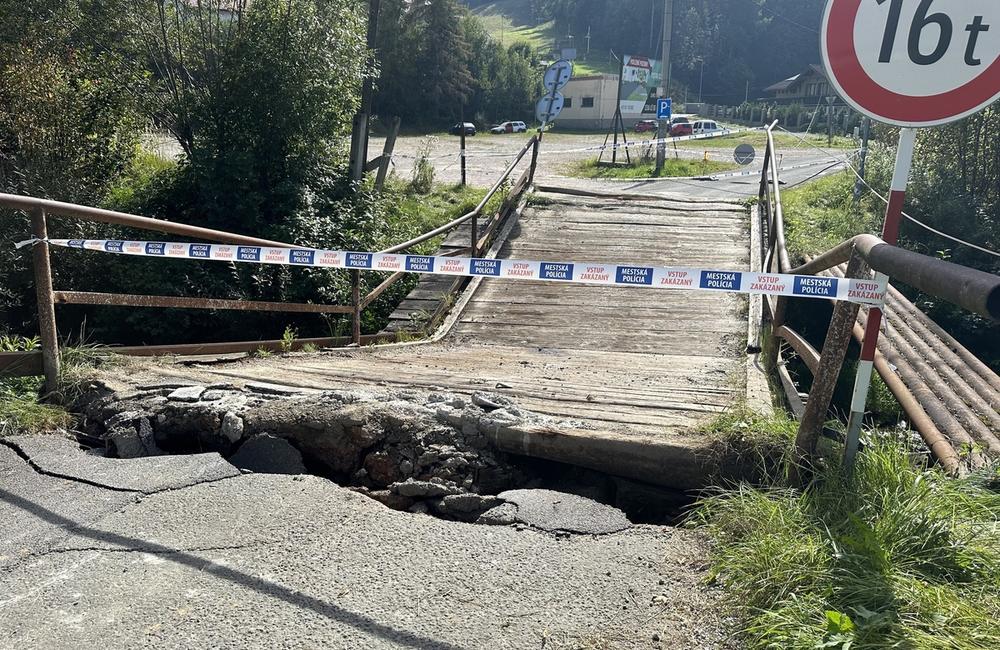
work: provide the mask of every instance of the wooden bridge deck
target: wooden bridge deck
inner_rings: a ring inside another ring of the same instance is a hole
[[[727,294],[587,286],[491,279],[477,285],[446,337],[435,343],[350,350],[282,359],[249,360],[182,371],[185,377],[216,381],[250,380],[313,388],[354,388],[374,385],[442,389],[466,394],[486,390],[510,396],[524,408],[572,422],[575,429],[593,429],[647,437],[668,437],[686,434],[744,397],[747,322],[745,298]],[[749,267],[749,238],[745,208],[737,204],[583,197],[544,193],[526,209],[498,256],[551,261],[613,262],[743,270]],[[177,368],[163,367],[152,371],[177,376]]]

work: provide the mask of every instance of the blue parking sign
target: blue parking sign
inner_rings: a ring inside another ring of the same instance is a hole
[[[672,116],[672,98],[661,98],[657,100],[657,119],[663,119],[670,120]]]

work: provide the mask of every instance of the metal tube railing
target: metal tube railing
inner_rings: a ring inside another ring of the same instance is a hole
[[[837,267],[848,262],[862,262],[871,269],[976,314],[1000,321],[1000,277],[896,247],[871,234],[859,235],[795,268],[791,268],[785,241],[780,182],[772,130],[776,123],[767,129],[767,146],[761,178],[759,215],[768,228],[768,245],[761,271],[772,271],[776,262],[778,270],[791,275],[815,275],[828,270],[838,274]],[[831,327],[821,353],[813,350],[801,335],[784,323],[784,316],[789,297],[780,297],[768,302],[772,318],[772,334],[793,347],[804,359],[822,390],[812,391],[799,433],[800,450],[804,455],[809,453],[809,443],[829,407],[828,384],[835,379],[833,369],[839,370],[840,364],[836,362],[851,336],[858,337],[859,327],[854,318],[849,329],[845,326],[844,310],[840,309],[836,327]],[[947,471],[955,472],[959,465],[958,455],[934,423],[920,408],[921,403],[895,375],[886,359],[878,354],[875,365],[915,426]]]
[[[52,287],[46,215],[58,216],[180,236],[198,240],[249,246],[283,248],[299,248],[293,244],[97,208],[32,197],[0,193],[0,207],[24,211],[31,216],[33,237],[39,241],[33,252],[42,346],[42,357],[47,390],[56,390],[59,371],[58,342],[54,308],[56,304],[111,305],[119,306],[280,311],[307,313],[350,314],[352,318],[352,342],[359,346],[365,338],[361,334],[361,313],[383,293],[404,276],[401,272],[393,275],[362,297],[360,270],[351,271],[351,305],[347,306],[238,301],[233,300],[64,291],[56,292]],[[522,192],[530,187],[538,159],[539,137],[534,135],[522,148],[472,212],[418,237],[380,252],[385,253],[401,252],[448,232],[471,220],[473,224],[470,249],[456,252],[476,256],[495,230],[496,222],[492,222],[480,238],[477,222],[486,206],[508,180],[528,151],[532,151],[531,166],[523,175],[514,192]],[[18,361],[6,359],[3,367],[16,367]]]

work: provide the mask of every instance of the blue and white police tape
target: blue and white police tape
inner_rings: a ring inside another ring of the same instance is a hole
[[[47,240],[50,245],[127,255],[182,259],[287,265],[291,266],[364,270],[476,277],[485,277],[597,285],[653,288],[695,291],[699,290],[843,300],[868,305],[882,306],[887,288],[885,282],[814,276],[798,276],[737,271],[645,266],[640,264],[617,264],[447,257],[323,250],[304,248],[276,248],[217,244],[110,240],[53,240]],[[29,245],[38,240],[30,240],[18,246]]]

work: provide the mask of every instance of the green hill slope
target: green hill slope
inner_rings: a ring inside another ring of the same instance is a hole
[[[530,0],[466,0],[465,3],[483,23],[491,36],[506,47],[519,43],[527,43],[544,54],[549,53],[558,38],[553,20],[538,24],[533,15]],[[609,52],[605,50],[591,52],[589,57],[585,55],[582,38],[578,48],[581,57],[575,62],[575,72],[576,76],[617,72],[617,65],[609,61]]]

